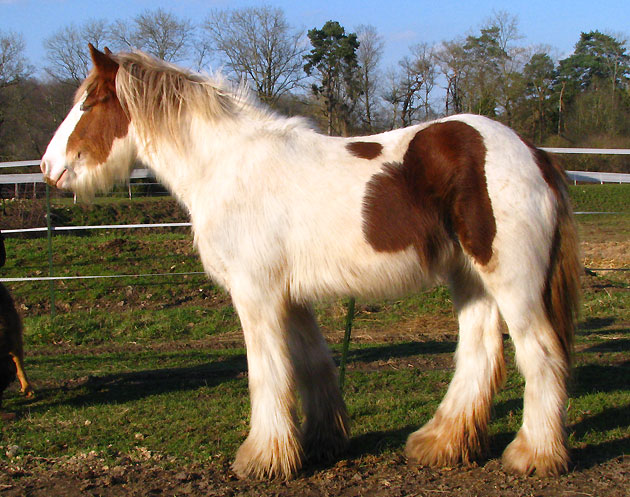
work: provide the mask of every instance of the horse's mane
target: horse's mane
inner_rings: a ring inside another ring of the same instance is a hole
[[[255,104],[244,87],[231,88],[219,74],[212,77],[193,72],[155,58],[139,51],[127,53],[120,53],[112,57],[120,64],[116,80],[116,92],[122,107],[132,121],[139,137],[148,145],[151,137],[167,138],[176,145],[186,147],[186,133],[182,134],[182,126],[190,125],[190,119],[194,116],[210,122],[234,118],[245,113],[253,113],[262,116],[270,113]],[[88,89],[96,76],[91,74],[82,85],[83,90]]]

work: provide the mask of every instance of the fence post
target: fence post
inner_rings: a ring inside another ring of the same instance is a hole
[[[46,208],[47,230],[48,263],[49,265],[49,276],[53,277],[53,265],[52,242],[52,221],[51,216],[50,193],[50,187],[46,182]],[[51,310],[51,318],[54,318],[56,314],[55,303],[55,295],[54,280],[50,279],[49,282],[50,302]]]
[[[355,313],[355,298],[351,297],[348,301],[348,305],[345,326],[345,331],[339,373],[339,382],[341,391],[343,391],[345,383],[345,376],[347,357],[349,346],[353,321]]]

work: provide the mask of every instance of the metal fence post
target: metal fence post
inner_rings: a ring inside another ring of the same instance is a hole
[[[345,384],[345,377],[347,358],[352,328],[353,321],[355,313],[355,298],[351,297],[348,301],[348,305],[346,318],[344,339],[342,349],[342,354],[339,371],[339,383],[342,392]]]
[[[48,184],[46,184],[46,208],[47,230],[48,266],[49,264],[49,276],[53,278],[53,265],[52,242],[52,221],[51,216],[50,193],[50,188]],[[50,279],[49,282],[50,302],[51,310],[51,318],[54,318],[56,314],[55,303],[55,295],[54,280]]]

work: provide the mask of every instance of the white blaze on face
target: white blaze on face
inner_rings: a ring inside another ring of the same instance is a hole
[[[50,184],[62,189],[69,175],[73,175],[72,165],[68,162],[67,153],[67,144],[70,136],[84,113],[81,109],[82,104],[87,95],[83,95],[79,102],[74,106],[57,130],[47,148],[40,165],[43,174],[46,181]]]

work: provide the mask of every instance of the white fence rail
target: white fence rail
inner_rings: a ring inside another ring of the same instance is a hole
[[[14,173],[4,174],[0,173],[0,184],[21,184],[44,183],[43,177],[43,173]],[[39,165],[39,161],[24,161],[20,162],[10,162],[0,163],[0,168],[9,168],[34,166]],[[130,178],[133,179],[144,179],[149,178],[156,179],[149,169],[139,168],[132,171]]]
[[[630,183],[630,174],[620,173],[597,172],[577,171],[566,170],[566,174],[569,180],[573,182],[602,183]],[[43,175],[40,173],[20,173],[18,174],[0,174],[0,184],[26,184],[43,183]],[[153,179],[155,178],[149,169],[136,169],[132,171],[131,179]]]
[[[126,278],[201,275],[203,272],[108,275],[58,276],[52,275],[52,248],[50,244],[50,238],[53,232],[104,229],[166,228],[175,227],[190,227],[192,223],[155,223],[153,224],[127,224],[115,225],[50,227],[0,230],[1,234],[9,234],[47,232],[49,237],[49,252],[50,275],[46,276],[10,278],[0,278],[0,282],[48,281],[51,286],[51,312],[54,316],[54,295],[53,282],[59,280],[82,280],[108,278]],[[575,171],[565,171],[569,180],[575,182],[602,183],[630,183],[630,174]],[[561,154],[593,154],[616,155],[630,155],[630,149],[597,149],[575,148],[541,148],[547,152]],[[0,173],[0,185],[13,184],[17,193],[17,185],[43,183],[43,175],[39,173],[4,174]],[[12,168],[39,166],[40,160],[32,161],[17,161],[0,163],[0,170]],[[142,168],[132,170],[131,179],[156,179],[150,170]],[[579,214],[589,214],[580,212]]]
[[[567,170],[566,173],[569,180],[573,182],[602,183],[630,183],[630,174],[618,173],[596,172],[577,171]],[[541,149],[554,154],[581,154],[604,155],[630,155],[630,149],[576,148],[563,148],[541,147]],[[30,184],[43,183],[43,175],[39,173],[0,174],[0,185],[5,184]],[[0,163],[0,169],[22,167],[28,167],[37,166],[41,163],[38,159],[31,161],[17,161]],[[143,168],[137,168],[132,171],[130,179],[155,179],[155,177],[149,169]]]

